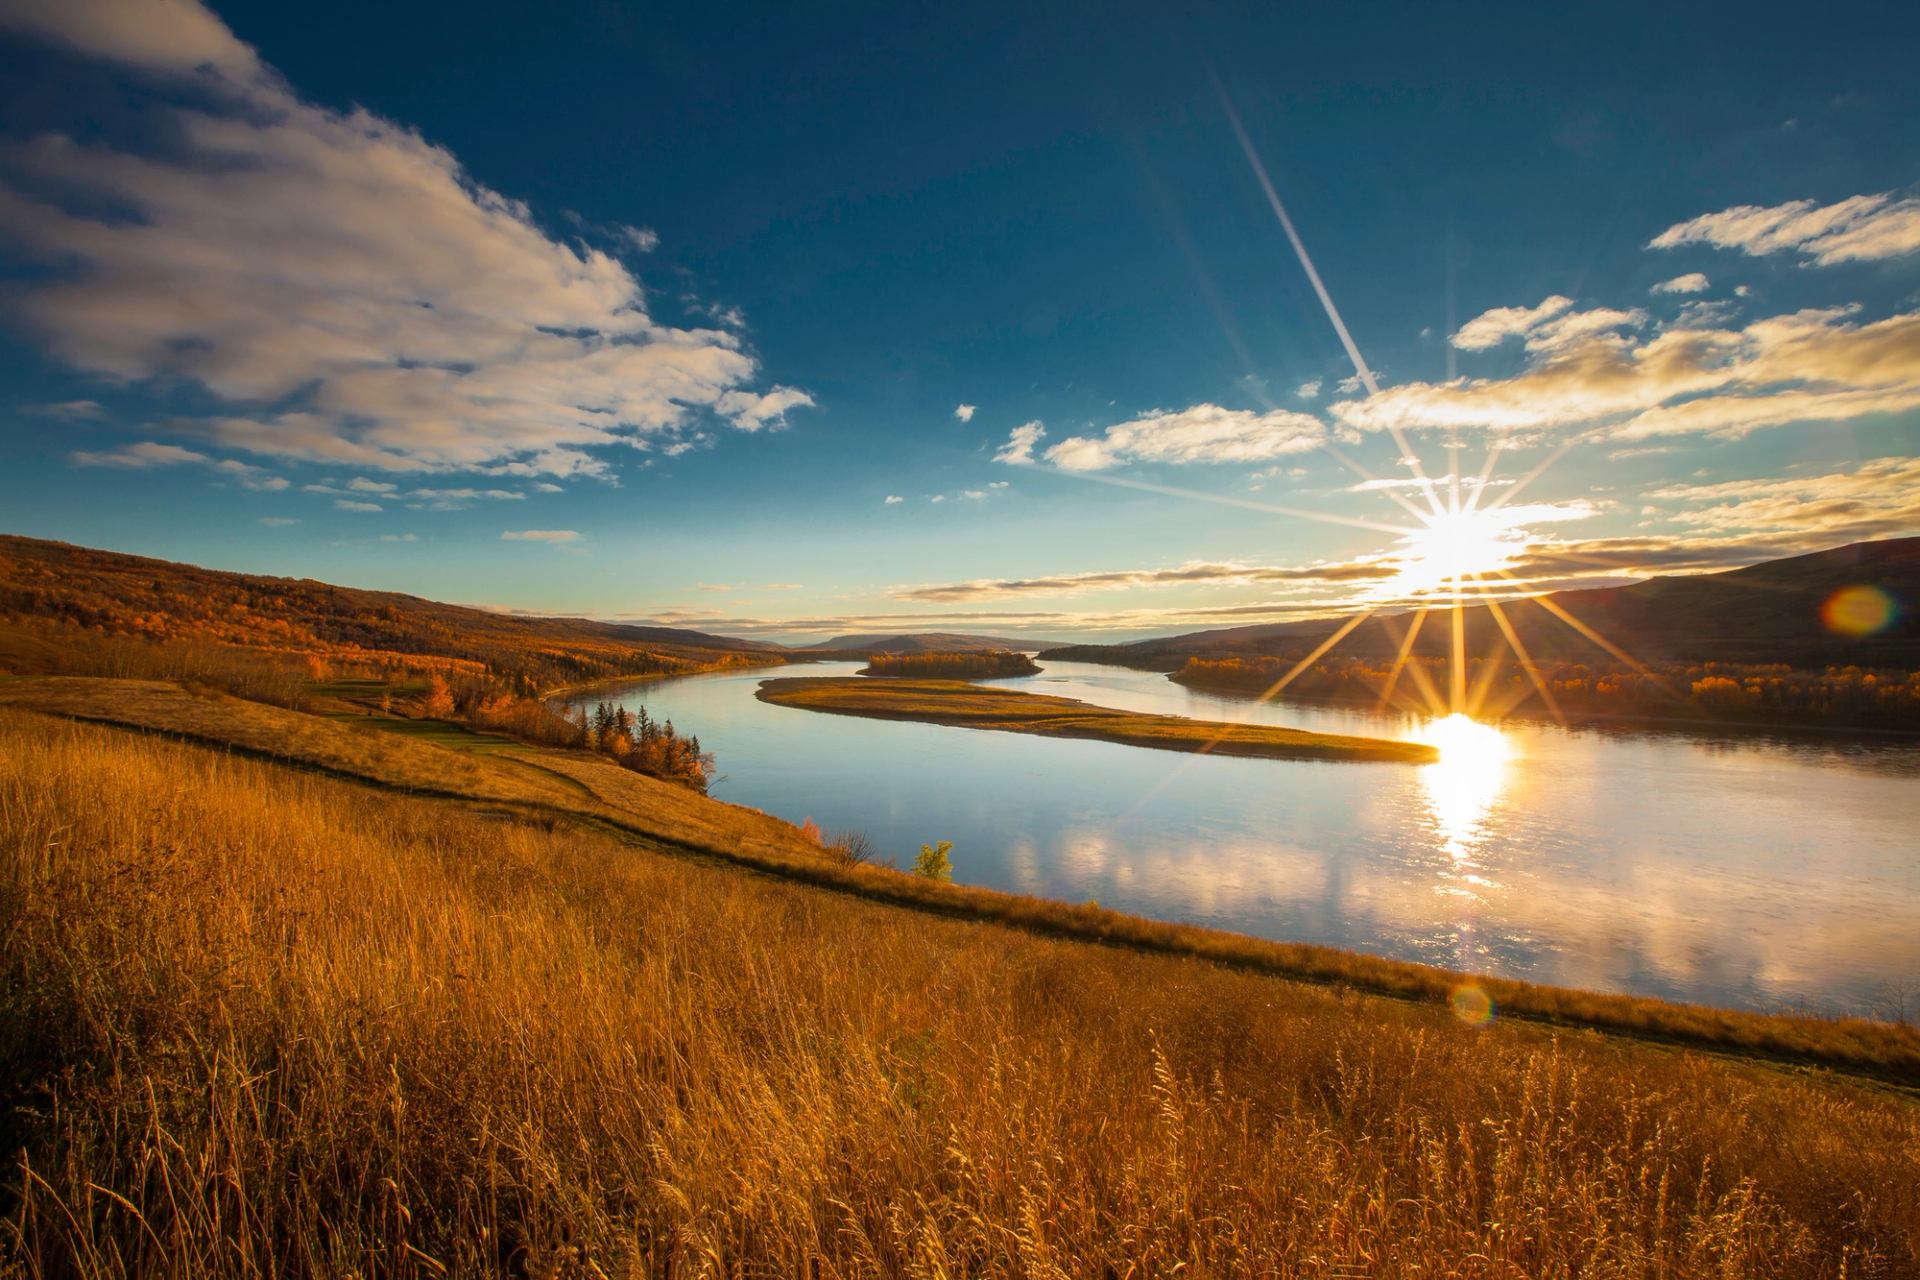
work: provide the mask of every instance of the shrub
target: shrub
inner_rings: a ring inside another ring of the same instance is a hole
[[[827,852],[837,861],[848,866],[867,864],[874,861],[876,850],[872,841],[865,833],[857,830],[849,830],[838,835],[826,845]]]
[[[915,874],[931,880],[950,882],[952,878],[952,867],[950,856],[953,842],[944,840],[935,845],[922,844],[914,869]]]

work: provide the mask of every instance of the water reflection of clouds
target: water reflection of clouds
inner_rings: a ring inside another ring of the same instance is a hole
[[[1441,882],[1396,863],[1338,861],[1310,850],[1245,841],[1198,841],[1147,850],[1121,848],[1108,833],[1081,830],[1063,839],[1050,877],[1031,842],[1015,846],[1016,881],[1024,891],[1145,910],[1166,918],[1228,925],[1251,915],[1291,925],[1283,936],[1384,952],[1452,967],[1490,968],[1546,983],[1696,997],[1702,987],[1731,992],[1757,1005],[1827,1002],[1841,988],[1867,989],[1859,976],[1887,965],[1920,972],[1920,941],[1904,919],[1884,915],[1863,923],[1843,892],[1772,910],[1751,897],[1768,886],[1671,866],[1635,868],[1622,881],[1602,883],[1546,865],[1514,870],[1506,880],[1474,875],[1472,897],[1457,900],[1437,892]],[[1765,929],[1728,929],[1723,922],[1728,915],[1768,917]]]
[[[1551,725],[1507,725],[1514,752],[1496,771],[1484,761],[1449,778],[1449,764],[1408,768],[1175,757],[1112,746],[813,715],[754,702],[755,676],[650,685],[648,704],[709,736],[728,778],[721,795],[796,820],[810,814],[832,829],[862,827],[904,862],[922,840],[952,837],[961,880],[1280,938],[1323,943],[1562,984],[1761,1005],[1805,999],[1857,1006],[1883,979],[1920,973],[1920,869],[1911,856],[1920,760],[1894,751],[1855,761],[1810,746],[1559,731]],[[1058,682],[1047,690],[1098,702],[1219,718],[1226,707],[1311,730],[1412,735],[1420,725],[1298,705],[1204,704],[1157,674],[1100,669],[1100,688]]]

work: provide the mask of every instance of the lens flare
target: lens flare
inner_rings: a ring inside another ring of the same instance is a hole
[[[1885,590],[1869,586],[1849,586],[1836,591],[1822,606],[1821,615],[1824,626],[1837,634],[1852,637],[1865,637],[1885,629],[1894,619],[1898,611],[1896,602]]]
[[[1455,988],[1451,994],[1450,1003],[1454,1015],[1462,1022],[1475,1027],[1485,1026],[1493,1020],[1495,1012],[1494,1002],[1477,984],[1467,983]]]

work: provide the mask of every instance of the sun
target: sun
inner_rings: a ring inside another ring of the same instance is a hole
[[[1399,575],[1390,585],[1402,591],[1432,591],[1496,572],[1509,566],[1522,548],[1512,520],[1501,510],[1468,508],[1419,514],[1420,526],[1407,532],[1400,541],[1404,552]]]

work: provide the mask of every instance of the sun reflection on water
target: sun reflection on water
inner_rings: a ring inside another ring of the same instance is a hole
[[[1446,852],[1457,861],[1465,858],[1477,843],[1486,817],[1504,788],[1512,746],[1498,729],[1457,713],[1431,721],[1422,728],[1419,739],[1439,749],[1440,759],[1422,769],[1423,788]]]

